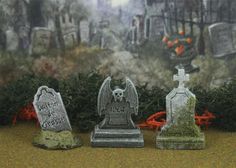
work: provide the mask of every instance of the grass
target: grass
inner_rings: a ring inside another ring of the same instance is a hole
[[[47,167],[51,168],[56,167],[58,168],[63,167],[71,168],[75,167],[84,168],[126,168],[140,168],[154,167],[163,168],[170,168],[174,167],[189,168],[232,168],[236,167],[236,133],[229,133],[216,130],[209,130],[205,131],[207,145],[205,150],[184,151],[170,150],[160,150],[155,148],[155,141],[156,133],[152,131],[143,130],[145,141],[145,148],[131,148],[127,149],[123,148],[94,148],[90,147],[90,134],[79,134],[84,144],[81,148],[65,151],[49,151],[38,148],[31,145],[34,135],[40,129],[31,123],[19,123],[13,127],[4,127],[0,128],[0,167],[5,168],[24,168],[32,167],[36,168]]]

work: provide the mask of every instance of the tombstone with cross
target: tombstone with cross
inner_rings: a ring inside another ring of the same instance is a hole
[[[196,126],[194,117],[195,113],[195,109],[196,99],[195,95],[191,92],[185,86],[185,82],[189,81],[189,75],[185,73],[185,69],[178,69],[178,75],[174,75],[174,80],[179,82],[178,88],[174,88],[166,97],[166,111],[167,119],[166,123],[159,134],[158,133],[156,144],[158,148],[163,149],[203,149],[205,145],[205,141],[204,134],[201,133],[199,128]]]
[[[189,74],[185,74],[185,70],[183,69],[178,69],[178,75],[174,75],[174,81],[179,81],[179,88],[184,88],[185,87],[185,83],[183,83],[189,81]]]

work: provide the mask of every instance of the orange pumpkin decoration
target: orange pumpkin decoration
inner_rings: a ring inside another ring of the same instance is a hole
[[[190,44],[193,42],[192,38],[187,38],[186,41],[189,45]]]
[[[174,45],[175,44],[171,41],[168,41],[167,44],[168,48],[172,48]]]
[[[167,43],[169,41],[168,37],[164,36],[164,39],[163,37],[162,42]]]
[[[175,51],[177,55],[177,56],[181,56],[184,52],[185,48],[184,49],[184,45],[181,45],[175,49]]]
[[[180,31],[179,34],[183,36],[185,35],[185,32],[184,31]]]

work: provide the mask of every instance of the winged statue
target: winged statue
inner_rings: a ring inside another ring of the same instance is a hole
[[[102,125],[104,125],[110,121],[110,125],[114,124],[115,125],[121,125],[126,123],[132,125],[134,125],[131,119],[131,114],[139,115],[138,114],[138,106],[139,104],[137,91],[132,81],[128,78],[126,78],[126,86],[124,90],[118,87],[116,87],[113,91],[111,88],[111,77],[107,77],[104,81],[100,89],[97,102],[98,113],[100,116],[105,115],[105,119]]]

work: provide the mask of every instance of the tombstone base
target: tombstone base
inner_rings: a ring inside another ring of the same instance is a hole
[[[168,149],[185,150],[197,150],[204,149],[205,147],[205,137],[203,133],[202,134],[201,132],[199,137],[189,137],[185,136],[181,137],[176,137],[162,136],[158,135],[156,139],[156,147],[160,149]]]
[[[40,130],[42,131],[35,137],[33,141],[33,145],[41,148],[53,150],[54,149],[61,149],[66,150],[78,147],[82,145],[81,141],[80,141],[79,137],[74,136],[71,131],[63,131],[59,132],[47,131]]]
[[[144,147],[144,142],[143,135],[140,130],[139,128],[133,129],[100,129],[98,125],[97,125],[94,130],[91,134],[91,143],[92,147],[124,147],[128,148],[135,147]]]

